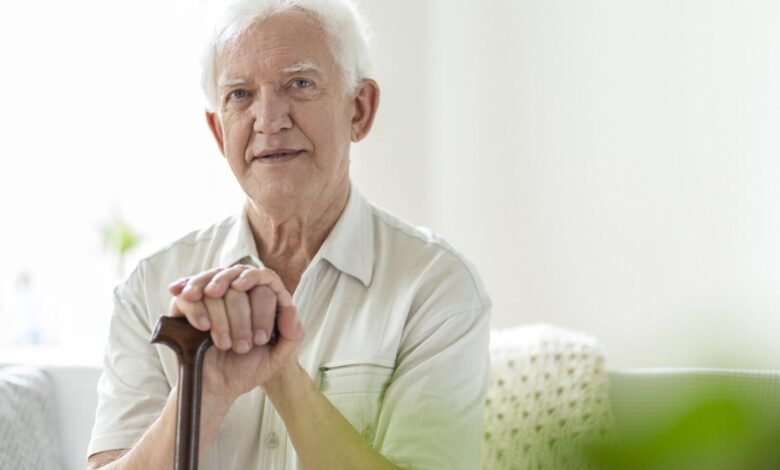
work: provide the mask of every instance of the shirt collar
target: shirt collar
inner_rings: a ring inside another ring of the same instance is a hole
[[[259,267],[263,266],[259,259],[255,242],[245,209],[235,217],[236,219],[223,243],[222,251],[219,257],[219,267],[225,267],[240,263],[250,264]]]
[[[326,260],[339,270],[358,279],[366,286],[371,282],[374,262],[373,227],[371,207],[363,196],[353,185],[350,189],[348,200],[344,210],[312,261],[312,266],[322,259]],[[219,259],[219,266],[229,266],[240,262],[262,267],[245,209],[237,218],[226,238]]]
[[[374,245],[372,211],[370,205],[354,185],[352,185],[346,206],[339,219],[324,242],[312,263],[321,257],[329,262],[338,269],[358,279],[366,286],[371,282],[374,262]]]

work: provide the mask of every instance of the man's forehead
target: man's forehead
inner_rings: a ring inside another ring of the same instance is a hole
[[[250,26],[226,45],[223,49],[218,51],[215,64],[218,71],[218,86],[222,85],[222,79],[235,79],[257,74],[278,76],[299,73],[326,75],[332,75],[335,62],[332,52],[327,43],[325,31],[317,21],[307,14],[299,11],[293,11],[271,16]]]

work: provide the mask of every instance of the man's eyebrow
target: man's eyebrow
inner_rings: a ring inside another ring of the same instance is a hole
[[[224,88],[228,88],[236,85],[240,85],[246,83],[246,80],[242,79],[238,78],[240,79],[224,79],[220,80],[218,84],[218,88],[222,89]]]
[[[280,74],[287,75],[299,73],[321,73],[321,70],[316,66],[310,62],[300,62],[290,66],[284,68],[280,70]]]
[[[280,69],[279,73],[283,75],[289,75],[299,73],[309,73],[322,74],[321,69],[310,62],[304,61],[295,64],[291,66]],[[223,89],[247,83],[247,80],[243,78],[238,78],[234,79],[220,79],[217,85],[219,89]]]

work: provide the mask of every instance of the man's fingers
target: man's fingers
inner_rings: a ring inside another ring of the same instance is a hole
[[[276,318],[277,302],[277,295],[272,289],[264,285],[261,285],[253,288],[249,292],[249,297],[251,305],[251,314],[254,345],[263,346],[270,340]]]
[[[234,351],[240,354],[248,352],[252,347],[252,329],[251,310],[249,296],[245,292],[229,289],[224,298]]]
[[[183,296],[186,300],[193,301],[199,300],[204,297],[203,289],[214,276],[222,270],[222,268],[214,268],[190,277],[179,295]]]
[[[243,265],[236,265],[229,268],[223,269],[212,277],[205,286],[203,290],[204,294],[210,297],[224,297],[230,287],[231,282],[237,278],[242,272],[250,268],[249,266]]]
[[[272,290],[275,294],[279,305],[284,306],[292,306],[292,298],[277,274],[268,269],[247,269],[241,273],[239,277],[234,280],[230,286],[238,290],[247,291],[258,286],[266,286]]]
[[[221,350],[227,350],[232,347],[232,343],[230,333],[230,327],[227,315],[225,301],[221,298],[216,298],[204,297],[202,302],[205,306],[209,320],[211,324],[211,333],[212,339],[216,347]]]
[[[184,287],[188,281],[190,277],[183,277],[169,284],[168,288],[171,295],[176,296],[180,295]]]
[[[284,342],[297,344],[299,342],[303,339],[304,333],[303,327],[297,315],[297,309],[291,305],[287,307],[281,307],[276,322],[279,332],[279,341],[277,344]]]
[[[297,317],[297,311],[293,305],[288,307],[281,307],[277,319],[277,325],[279,332],[278,340],[271,350],[272,362],[277,361],[284,361],[292,355],[294,355],[297,348],[304,335],[303,328]]]
[[[191,302],[178,296],[172,299],[170,306],[169,314],[172,316],[183,316],[187,318],[190,324],[200,331],[207,331],[211,326],[208,313],[205,306],[202,301]]]

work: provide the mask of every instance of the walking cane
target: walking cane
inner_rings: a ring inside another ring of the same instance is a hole
[[[211,336],[209,331],[200,331],[191,326],[185,317],[164,316],[159,319],[151,338],[151,342],[164,344],[174,350],[178,357],[179,363],[178,402],[174,462],[174,470],[197,470],[198,464],[200,413],[200,408],[202,384],[202,362],[206,351],[212,344]]]

